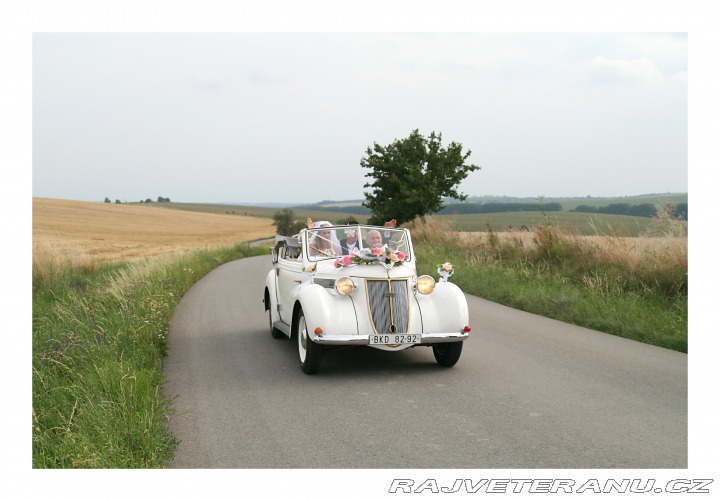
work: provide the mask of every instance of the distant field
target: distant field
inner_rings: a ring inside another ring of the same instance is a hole
[[[171,211],[152,205],[135,205],[100,203],[38,198],[33,198],[33,251],[35,255],[63,256],[77,260],[94,259],[105,262],[115,262],[155,256],[172,252],[219,246],[231,246],[246,241],[273,236],[275,232],[272,219],[215,213]]]
[[[180,210],[194,212],[205,212],[217,214],[250,216],[264,218],[272,218],[273,214],[280,210],[279,208],[225,204],[189,203],[181,203],[172,202],[168,203],[134,204],[138,206],[149,205],[155,207]],[[315,221],[326,220],[333,222],[353,216],[359,222],[365,222],[370,217],[366,215],[356,215],[344,212],[293,209],[296,219],[302,221],[309,217]]]
[[[632,217],[617,215],[561,212],[547,212],[547,217],[564,228],[582,235],[594,235],[621,234],[629,236],[637,236],[645,232],[652,223],[652,218]],[[454,225],[461,231],[489,231],[488,223],[493,231],[507,231],[516,230],[523,226],[530,228],[544,221],[544,215],[540,212],[512,212],[504,213],[449,215],[437,215],[436,218]],[[220,204],[182,203],[153,203],[152,207],[187,211],[262,218],[269,218],[280,209],[275,208]],[[294,210],[296,219],[302,221],[309,217],[315,220],[327,220],[335,222],[354,216],[359,222],[367,222],[368,215],[354,215],[342,212],[307,210]]]
[[[517,230],[524,226],[530,229],[540,223],[544,222],[545,217],[567,231],[576,233],[580,235],[606,235],[610,234],[632,236],[638,236],[647,231],[653,222],[653,218],[615,215],[566,212],[549,212],[544,215],[539,212],[518,212],[514,213],[497,213],[435,216],[439,219],[451,222],[461,231],[486,231],[490,229],[497,232]]]
[[[564,211],[574,210],[578,205],[605,206],[612,204],[624,204],[636,205],[648,203],[655,205],[662,205],[671,202],[676,204],[688,202],[688,193],[666,193],[668,194],[649,195],[625,197],[591,198],[546,198],[545,202],[556,202],[561,204]]]

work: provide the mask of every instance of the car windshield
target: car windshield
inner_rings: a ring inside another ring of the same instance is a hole
[[[363,253],[373,248],[386,246],[394,251],[404,253],[406,261],[410,259],[411,250],[407,230],[401,229],[359,225],[348,225],[308,229],[306,235],[306,250],[309,261],[318,261],[326,259],[332,259],[355,252]]]

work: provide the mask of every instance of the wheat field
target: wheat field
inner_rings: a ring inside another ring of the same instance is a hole
[[[129,205],[42,198],[33,198],[33,262],[60,261],[82,266],[92,263],[131,261],[172,253],[222,246],[231,246],[244,242],[274,235],[273,219],[246,216],[215,214],[172,210],[149,205]]]

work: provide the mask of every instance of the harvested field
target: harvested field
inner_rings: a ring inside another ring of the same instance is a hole
[[[114,262],[136,260],[171,253],[213,247],[235,245],[246,241],[273,236],[275,231],[272,219],[247,216],[215,214],[170,210],[150,205],[145,206],[75,201],[55,199],[33,198],[33,261],[69,261],[76,264],[92,262]]]

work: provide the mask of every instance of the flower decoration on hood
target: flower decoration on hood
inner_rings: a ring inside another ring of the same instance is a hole
[[[371,249],[356,250],[350,255],[344,256],[335,260],[334,265],[337,268],[360,264],[382,264],[388,267],[396,266],[402,264],[406,258],[407,254],[389,247],[386,244],[381,247],[375,247]]]

